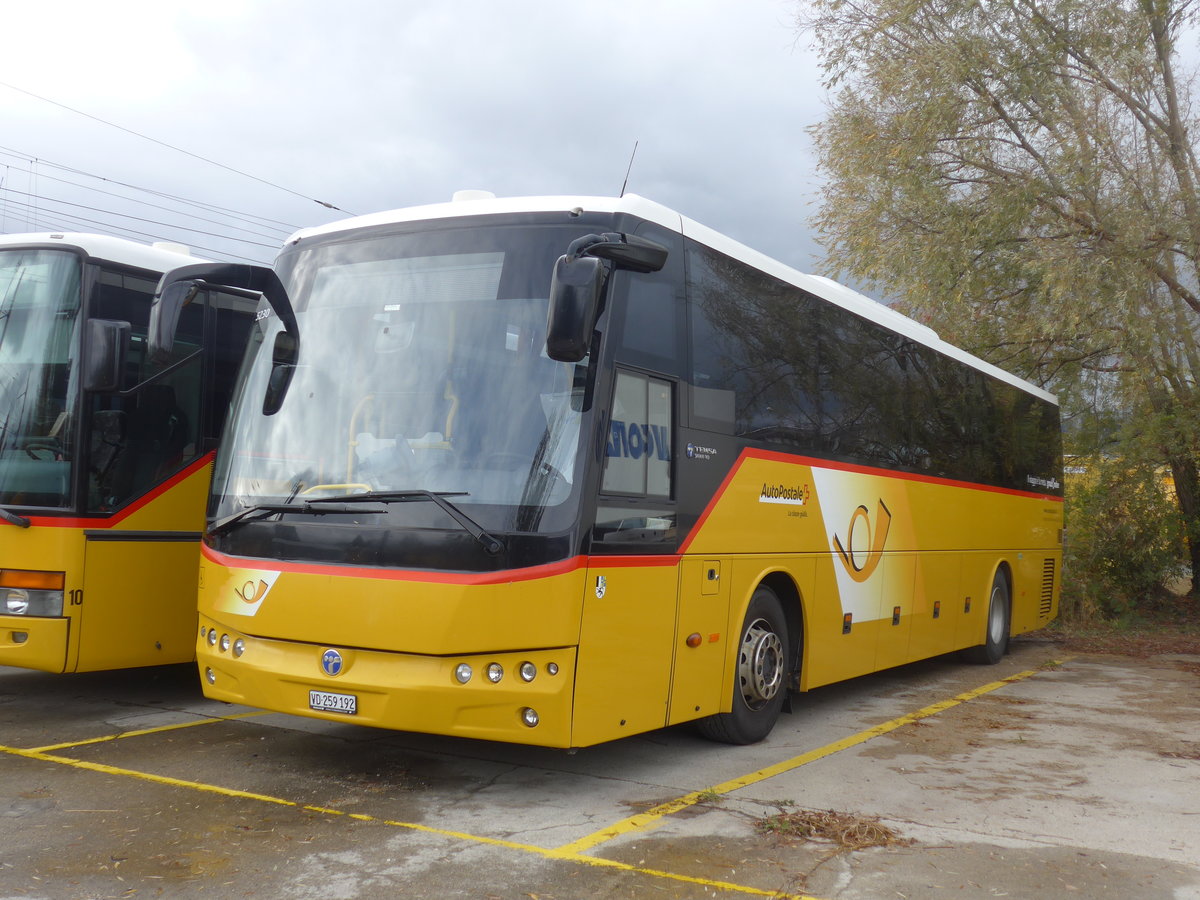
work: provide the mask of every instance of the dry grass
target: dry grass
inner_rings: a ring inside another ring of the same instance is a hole
[[[908,840],[900,838],[893,830],[881,824],[878,819],[833,811],[793,810],[765,817],[756,821],[756,830],[760,833],[795,839],[828,841],[836,845],[839,850],[859,850],[867,848],[909,844]]]
[[[1184,596],[1172,596],[1148,601],[1115,620],[1089,619],[1061,620],[1042,633],[1073,653],[1101,653],[1145,658],[1165,654],[1200,655],[1200,599]]]

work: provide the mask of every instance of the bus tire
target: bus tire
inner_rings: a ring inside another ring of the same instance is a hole
[[[965,649],[962,654],[967,661],[978,664],[991,665],[998,663],[1007,651],[1011,616],[1011,602],[1007,578],[1003,571],[996,571],[990,593],[987,614],[985,639],[982,644]]]
[[[763,740],[774,727],[787,695],[788,676],[787,667],[789,640],[786,618],[778,596],[768,586],[760,585],[755,591],[748,608],[739,637],[735,681],[730,712],[712,715],[698,721],[700,732],[709,739],[730,744],[750,744]]]

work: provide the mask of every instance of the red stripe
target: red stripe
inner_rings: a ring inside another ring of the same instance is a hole
[[[203,469],[213,463],[215,452],[209,452],[132,503],[111,516],[100,518],[37,516],[30,517],[31,525],[43,527],[105,529],[115,528],[125,520]]]
[[[543,565],[485,573],[439,572],[410,569],[397,569],[289,562],[237,557],[222,553],[202,544],[201,553],[207,560],[227,568],[247,568],[298,574],[366,578],[431,583],[470,585],[501,584],[536,580],[565,574],[590,567],[601,568],[667,567],[678,565],[679,557],[675,555],[617,556],[579,556]]]
[[[679,554],[687,553],[691,543],[695,538],[720,500],[745,460],[750,457],[752,450],[743,450],[725,477],[693,527],[685,538],[680,547]],[[776,458],[785,459],[784,454],[768,454],[768,458]]]
[[[236,557],[221,553],[202,544],[201,552],[204,557],[217,564],[229,568],[251,568],[288,573],[316,575],[333,575],[349,577],[470,585],[495,584],[534,580],[568,573],[587,567],[587,557],[580,556],[544,565],[484,573],[440,572],[431,571],[285,562],[252,558]]]
[[[742,465],[748,459],[757,459],[788,464],[805,466],[812,469],[823,469],[890,478],[899,480],[1035,499],[1050,502],[1063,502],[1063,498],[1040,493],[986,485],[912,473],[901,472],[771,451],[747,448],[743,450],[683,542],[679,552],[684,554],[715,508]]]
[[[342,576],[435,583],[472,585],[495,584],[534,580],[568,573],[583,568],[626,568],[676,566],[721,499],[746,459],[757,459],[815,468],[886,477],[922,483],[1057,502],[1063,502],[1061,497],[869,467],[757,449],[744,449],[721,483],[676,554],[605,556],[579,556],[550,564],[488,573],[433,572],[422,570],[377,568],[284,562],[229,556],[202,545],[202,554],[214,563],[226,567],[256,568],[289,573]]]
[[[992,486],[940,477],[923,475],[813,458],[792,455],[770,451],[748,449],[743,452],[743,456],[802,465],[810,467],[892,478],[907,481],[953,487],[964,489],[1015,496],[1048,501],[1062,502],[1063,498],[1032,491]]]

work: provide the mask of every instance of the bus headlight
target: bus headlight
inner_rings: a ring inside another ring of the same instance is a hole
[[[537,674],[537,668],[532,662],[522,662],[519,668],[519,673],[522,680],[526,682],[532,682],[535,678]]]
[[[27,616],[59,617],[63,615],[64,584],[65,578],[63,573],[0,569],[0,614]]]
[[[489,681],[493,683],[497,683],[501,681],[503,677],[503,667],[497,663],[490,663],[486,670],[486,674]]]
[[[460,663],[455,670],[455,679],[461,684],[466,684],[471,680],[473,673],[471,666],[466,663]]]
[[[8,614],[17,615],[23,615],[27,614],[29,606],[29,599],[27,591],[16,589],[8,589],[5,601],[5,609]]]
[[[3,589],[4,602],[3,607],[4,613],[11,615],[54,617],[61,617],[63,608],[63,595],[61,591],[33,590],[13,588]]]

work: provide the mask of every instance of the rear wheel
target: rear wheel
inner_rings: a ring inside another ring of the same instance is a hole
[[[981,644],[963,651],[964,657],[971,662],[991,665],[999,662],[1007,650],[1011,611],[1011,604],[1007,580],[1002,571],[997,571],[990,591],[986,627],[985,641]]]
[[[787,622],[779,599],[769,587],[761,584],[755,591],[745,617],[739,640],[736,672],[731,711],[707,717],[699,722],[700,732],[709,739],[734,744],[749,744],[763,740],[773,728],[786,698],[788,646]]]

